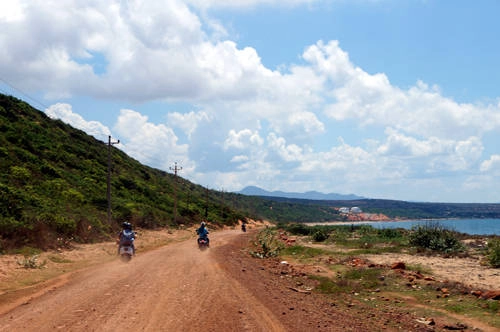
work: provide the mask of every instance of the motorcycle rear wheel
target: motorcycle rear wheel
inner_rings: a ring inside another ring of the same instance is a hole
[[[131,260],[132,256],[128,254],[122,254],[121,256],[120,254],[120,259],[124,262],[129,262]]]

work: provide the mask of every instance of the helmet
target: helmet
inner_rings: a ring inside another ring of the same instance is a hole
[[[128,222],[123,222],[122,225],[123,228],[126,229],[132,229],[132,225]]]
[[[201,227],[205,227],[206,225],[206,223],[205,222],[201,222]]]

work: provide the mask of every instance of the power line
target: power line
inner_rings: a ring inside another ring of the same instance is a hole
[[[14,90],[21,94],[28,99],[29,99],[33,102],[46,109],[50,108],[49,107],[35,98],[30,96],[29,94],[18,88],[13,85],[1,77],[0,76],[0,81],[1,81],[8,86]],[[5,92],[6,94],[6,91],[2,91]]]

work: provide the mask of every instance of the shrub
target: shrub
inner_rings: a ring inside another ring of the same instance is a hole
[[[262,258],[274,257],[277,256],[284,247],[282,243],[277,239],[276,234],[276,230],[269,228],[265,228],[258,233],[257,239],[259,248],[260,247],[258,252],[254,252],[250,253],[255,257]]]
[[[425,223],[427,224],[417,226],[412,228],[412,231],[409,236],[409,244],[422,249],[428,249],[434,251],[448,253],[463,251],[465,249],[457,237],[457,233],[437,223]]]
[[[488,243],[488,253],[487,258],[488,262],[492,267],[496,268],[500,268],[500,239],[495,239]]]
[[[312,239],[316,242],[322,242],[328,239],[328,234],[322,230],[316,230],[312,235]]]
[[[31,176],[31,172],[27,168],[19,166],[13,166],[10,168],[11,174],[11,176],[18,181],[18,182],[23,184],[28,182]]]
[[[302,223],[292,223],[285,227],[285,229],[289,232],[294,235],[309,235],[311,232],[311,227],[306,225]]]
[[[379,237],[380,236],[381,238],[390,239],[394,239],[402,237],[402,234],[400,230],[396,229],[388,228],[384,228],[386,229],[379,229],[377,232]]]

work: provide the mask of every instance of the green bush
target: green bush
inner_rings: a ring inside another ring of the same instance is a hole
[[[273,257],[277,256],[284,247],[283,243],[277,239],[276,230],[271,228],[265,228],[258,233],[256,246],[258,245],[259,250],[251,253],[254,257],[263,258]]]
[[[19,182],[23,184],[28,182],[31,176],[31,174],[30,170],[26,169],[25,167],[17,166],[13,166],[10,168],[11,174],[11,176]]]
[[[439,252],[452,253],[463,251],[464,248],[457,236],[457,233],[437,223],[430,222],[423,225],[413,227],[409,237],[409,244],[420,249],[426,249]]]
[[[312,239],[316,242],[322,242],[328,239],[329,236],[328,233],[327,233],[322,230],[316,230],[312,235]]]
[[[302,223],[293,223],[286,226],[285,225],[285,230],[294,235],[309,235],[311,232],[311,227],[306,225]]]
[[[379,237],[387,239],[394,239],[401,238],[403,235],[401,231],[397,229],[387,228],[383,229],[379,229],[377,232]]]
[[[494,239],[488,243],[488,253],[487,258],[488,262],[492,267],[496,268],[500,268],[500,239]]]

